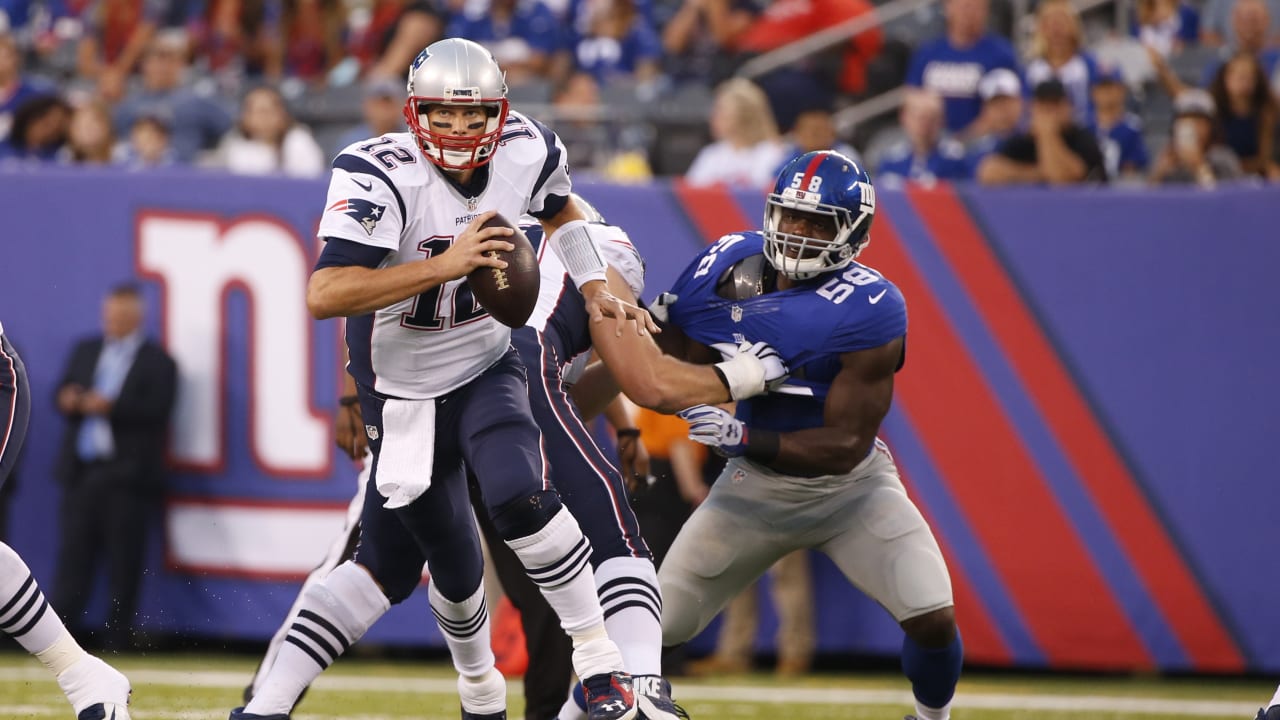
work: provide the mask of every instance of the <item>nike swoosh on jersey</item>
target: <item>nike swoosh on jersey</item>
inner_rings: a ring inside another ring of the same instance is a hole
[[[367,192],[372,192],[372,182],[362,182],[352,177],[352,181]]]
[[[874,305],[878,303],[881,298],[886,294],[887,288],[875,295],[868,298],[869,303]]]

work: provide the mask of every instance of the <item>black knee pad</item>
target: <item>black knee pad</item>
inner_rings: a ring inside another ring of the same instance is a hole
[[[559,495],[553,490],[540,490],[526,497],[509,502],[491,511],[491,517],[495,527],[503,539],[508,541],[533,535],[543,528],[563,507]]]

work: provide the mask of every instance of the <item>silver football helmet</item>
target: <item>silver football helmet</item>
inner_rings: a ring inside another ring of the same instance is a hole
[[[448,38],[434,43],[422,50],[413,62],[408,74],[406,103],[404,113],[410,131],[414,133],[427,158],[444,169],[455,170],[476,168],[488,162],[497,148],[509,110],[505,74],[489,51],[475,42],[459,38]],[[472,137],[462,137],[433,131],[428,120],[428,106],[435,104],[469,106],[482,105],[488,112],[483,134]]]

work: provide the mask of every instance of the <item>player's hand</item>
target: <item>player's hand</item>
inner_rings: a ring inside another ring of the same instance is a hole
[[[618,435],[617,446],[621,473],[629,491],[635,493],[646,488],[653,480],[651,473],[650,456],[643,441],[638,435],[630,434]]]
[[[785,361],[773,347],[763,342],[744,341],[736,345],[732,343],[717,343],[712,346],[727,359],[716,366],[729,389],[732,400],[739,400],[775,389],[788,379],[789,369]]]
[[[745,424],[723,409],[708,405],[697,405],[681,411],[676,414],[690,424],[689,439],[707,446],[718,454],[727,457],[739,457],[747,451],[748,429]]]
[[[616,319],[616,336],[621,337],[628,321],[635,320],[638,335],[662,332],[648,311],[633,304],[626,302],[609,292],[604,281],[593,280],[584,284],[581,289],[587,311],[593,323],[603,322],[605,316]]]
[[[368,440],[365,433],[360,403],[356,402],[349,404],[340,404],[334,416],[336,444],[347,456],[356,461],[360,461],[366,453]]]
[[[649,309],[654,318],[663,323],[670,323],[669,314],[670,308],[678,300],[678,296],[672,293],[664,292],[659,295]]]
[[[477,216],[456,238],[450,248],[437,257],[428,259],[429,262],[436,262],[448,281],[464,277],[477,268],[484,267],[507,268],[506,262],[488,254],[493,251],[514,251],[515,245],[505,239],[515,233],[511,228],[501,227],[481,227],[483,223],[496,215],[496,211],[487,211]]]

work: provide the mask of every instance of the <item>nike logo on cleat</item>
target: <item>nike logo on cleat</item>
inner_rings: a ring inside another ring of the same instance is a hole
[[[886,294],[887,288],[875,295],[868,298],[868,302],[873,305],[878,303],[881,298]]]

